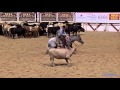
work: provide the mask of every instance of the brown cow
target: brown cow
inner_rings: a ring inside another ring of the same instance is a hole
[[[41,30],[41,26],[40,28],[39,26],[35,24],[31,25],[28,25],[28,23],[23,24],[25,23],[21,23],[21,26],[25,29],[26,33],[25,31],[26,37],[30,37],[31,39],[32,35],[34,37],[38,37],[39,35],[39,31]]]

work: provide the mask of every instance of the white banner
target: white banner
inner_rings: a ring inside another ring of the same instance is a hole
[[[75,15],[75,22],[88,23],[120,23],[120,13],[116,12],[118,13],[88,13],[76,12]]]

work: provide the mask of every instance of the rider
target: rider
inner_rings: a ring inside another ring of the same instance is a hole
[[[65,26],[61,25],[60,28],[57,33],[57,40],[58,38],[57,42],[60,43],[61,40],[63,44],[63,40],[65,40],[66,34],[65,30]]]

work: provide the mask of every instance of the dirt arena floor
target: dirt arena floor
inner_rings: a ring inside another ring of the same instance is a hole
[[[82,47],[78,42],[75,42],[78,46],[76,54],[74,54],[71,58],[72,60],[70,66],[66,66],[66,61],[63,59],[60,60],[56,59],[55,60],[56,67],[51,67],[51,63],[48,55],[45,55],[45,52],[47,45],[48,38],[46,36],[42,36],[38,38],[34,38],[30,39],[28,38],[14,39],[7,38],[2,36],[0,36],[0,78],[120,78],[120,33],[118,32],[86,32],[81,34],[81,37],[85,43]]]

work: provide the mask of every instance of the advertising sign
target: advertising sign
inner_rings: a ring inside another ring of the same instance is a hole
[[[75,13],[75,18],[76,22],[90,23],[120,23],[120,13]]]
[[[34,12],[19,12],[19,21],[35,21],[36,17],[36,13]]]
[[[17,12],[0,12],[1,21],[17,21]]]
[[[73,12],[58,12],[58,21],[73,21]]]
[[[56,21],[56,15],[57,17],[56,13],[52,12],[43,12],[45,13],[40,13],[40,21]]]
[[[109,14],[109,20],[120,20],[120,14]]]

